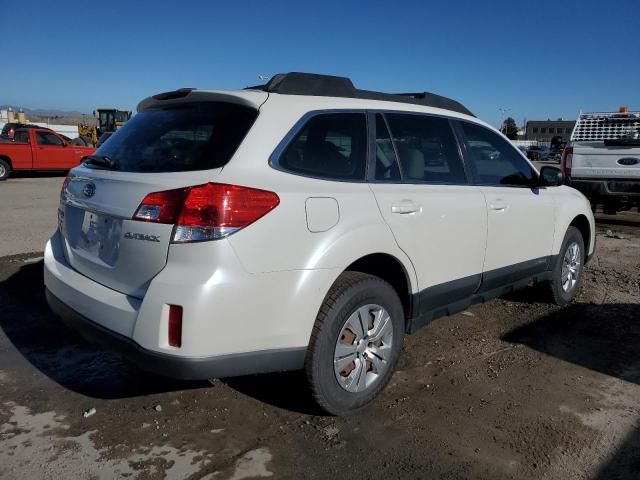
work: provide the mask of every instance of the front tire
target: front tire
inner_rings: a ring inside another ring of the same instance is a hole
[[[2,159],[0,159],[0,181],[2,181],[6,180],[9,176],[11,172],[11,168],[8,162]]]
[[[381,392],[391,378],[401,351],[404,332],[404,314],[402,304],[395,290],[386,282],[378,277],[358,272],[345,272],[336,281],[327,294],[316,319],[305,361],[305,370],[310,389],[317,404],[328,413],[339,415],[367,404]]]
[[[549,283],[552,299],[558,305],[563,306],[573,301],[579,292],[582,285],[585,255],[584,240],[579,230],[574,227],[569,227],[566,233],[556,264],[552,273],[552,279]]]

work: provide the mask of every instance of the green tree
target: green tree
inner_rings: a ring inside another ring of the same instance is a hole
[[[518,131],[515,120],[511,117],[507,117],[504,121],[502,126],[501,131],[505,136],[511,140],[517,139],[517,131]]]

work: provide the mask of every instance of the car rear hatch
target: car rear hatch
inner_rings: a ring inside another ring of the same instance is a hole
[[[571,169],[571,176],[576,178],[621,179],[640,179],[640,112],[626,112],[614,113],[586,113],[580,114],[571,138],[573,154]]]
[[[59,215],[59,228],[64,240],[66,259],[75,270],[96,282],[125,294],[142,298],[150,282],[165,266],[175,225],[133,219],[142,201],[151,193],[202,185],[215,180],[224,165],[230,160],[257,117],[257,109],[267,96],[253,91],[235,97],[228,94],[200,94],[183,95],[178,102],[174,96],[167,101],[150,99],[142,103],[143,109],[120,129],[82,165],[71,171],[63,186]]]

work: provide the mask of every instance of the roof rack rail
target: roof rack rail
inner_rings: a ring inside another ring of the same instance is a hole
[[[291,72],[283,74],[275,74],[266,84],[246,88],[287,95],[301,95],[352,98],[387,101],[427,106],[449,110],[473,116],[472,112],[459,102],[446,97],[427,92],[390,94],[386,93],[357,89],[349,78],[336,76],[297,72]]]

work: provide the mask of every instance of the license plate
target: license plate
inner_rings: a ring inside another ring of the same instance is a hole
[[[104,262],[110,265],[115,265],[117,259],[119,244],[121,236],[121,221],[115,218],[90,212],[84,212],[84,216],[78,238],[76,247],[82,250],[86,253],[99,258]]]

